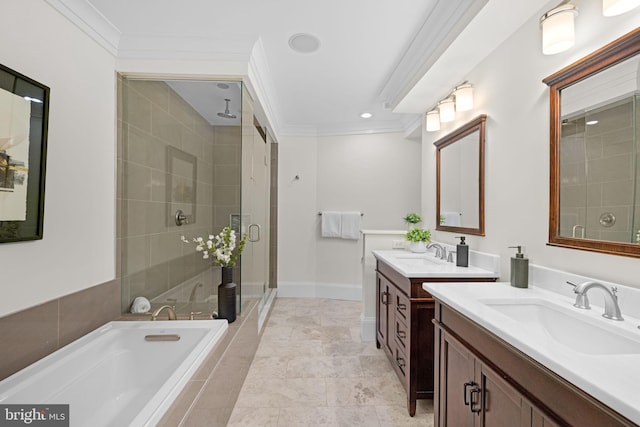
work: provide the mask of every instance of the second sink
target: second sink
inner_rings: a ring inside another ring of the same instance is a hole
[[[488,307],[499,312],[515,321],[524,328],[529,331],[546,335],[558,343],[577,352],[594,355],[631,354],[640,354],[640,336],[636,337],[627,336],[608,328],[604,324],[600,324],[600,319],[591,319],[581,313],[574,313],[572,308],[566,308],[542,299],[485,299],[480,301]]]

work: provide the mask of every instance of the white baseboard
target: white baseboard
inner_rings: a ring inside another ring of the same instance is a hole
[[[346,284],[318,283],[310,282],[278,282],[278,297],[283,298],[321,298],[343,300],[362,301],[362,289],[360,285]]]
[[[272,307],[273,301],[277,294],[277,289],[272,289],[269,294],[265,303],[259,315],[258,326],[258,332],[260,333],[268,315]]]
[[[376,317],[361,317],[361,337],[362,341],[368,342],[375,341],[376,337]]]

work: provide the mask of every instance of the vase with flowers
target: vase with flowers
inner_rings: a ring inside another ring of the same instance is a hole
[[[222,274],[222,279],[221,283],[218,287],[218,317],[226,319],[231,323],[236,320],[236,285],[233,281],[233,269],[246,244],[247,235],[243,234],[239,242],[237,240],[236,232],[229,227],[225,227],[218,235],[209,235],[206,240],[202,237],[193,238],[190,242],[185,236],[181,236],[181,240],[185,243],[196,243],[195,251],[202,253],[202,259],[210,259],[215,263],[221,266]]]

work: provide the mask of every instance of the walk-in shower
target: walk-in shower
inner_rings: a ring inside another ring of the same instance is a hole
[[[240,263],[234,270],[234,280],[237,284],[237,311],[241,311],[250,298],[264,303],[275,283],[270,277],[270,250],[275,247],[270,231],[274,215],[270,214],[272,165],[269,160],[276,151],[272,140],[257,123],[252,100],[240,81],[155,80],[119,77],[118,219],[119,223],[120,276],[122,284],[122,311],[127,313],[134,298],[145,297],[151,301],[152,309],[162,305],[175,306],[178,314],[200,313],[205,316],[217,311],[217,288],[221,280],[221,268],[195,251],[195,245],[184,243],[181,238],[206,237],[217,234],[228,225],[239,234],[247,233],[248,241]]]

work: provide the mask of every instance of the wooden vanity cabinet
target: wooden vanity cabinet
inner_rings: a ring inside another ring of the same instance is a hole
[[[434,394],[434,328],[433,324],[434,314],[434,301],[431,295],[422,289],[422,282],[452,282],[495,281],[495,278],[408,278],[399,273],[385,262],[378,260],[376,271],[376,293],[377,297],[376,312],[376,343],[378,348],[383,348],[389,358],[396,373],[407,391],[407,403],[408,411],[411,416],[415,415],[417,399],[432,399]]]
[[[434,405],[434,425],[440,427],[450,426],[461,427],[496,426],[523,427],[578,426],[632,426],[636,425],[600,402],[536,362],[449,307],[436,301],[435,325],[436,353],[435,367],[436,371]]]

